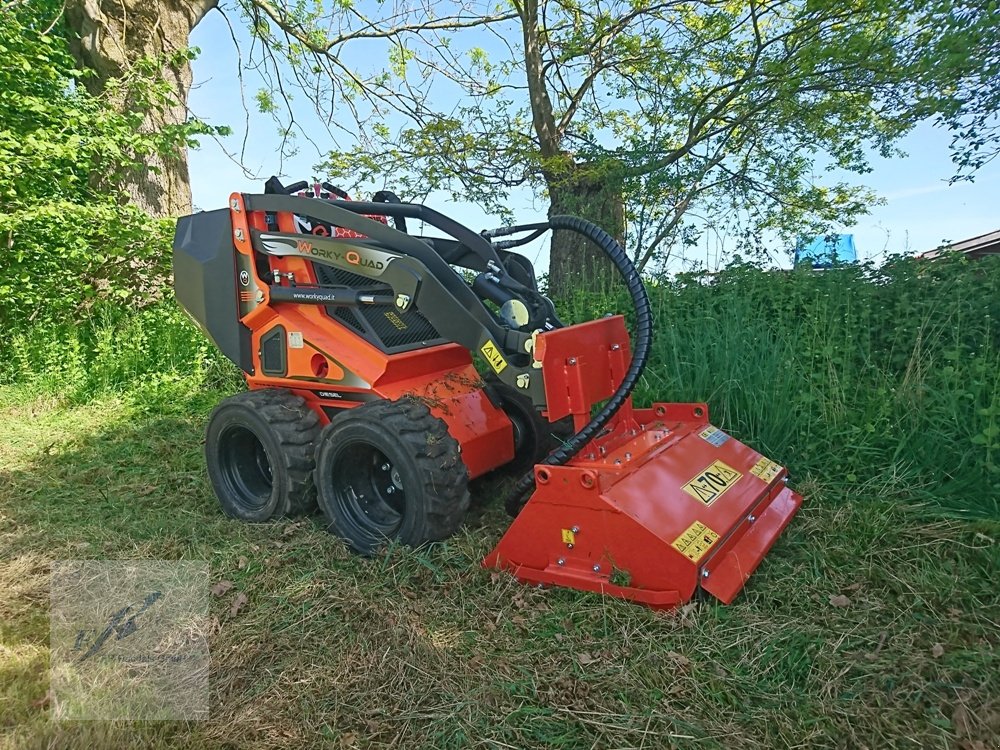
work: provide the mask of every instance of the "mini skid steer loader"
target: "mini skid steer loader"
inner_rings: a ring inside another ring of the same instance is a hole
[[[688,601],[700,587],[727,604],[736,596],[803,502],[786,484],[786,469],[711,425],[705,403],[658,403],[635,409],[630,395],[646,364],[652,335],[650,306],[639,275],[620,246],[602,229],[578,217],[554,216],[547,222],[476,232],[423,205],[400,202],[390,191],[377,192],[370,202],[354,201],[330,184],[284,186],[272,177],[262,194],[232,194],[228,208],[181,217],[177,225],[173,258],[177,299],[217,347],[244,372],[250,390],[222,401],[209,419],[205,449],[210,478],[226,515],[254,522],[309,512],[318,501],[330,529],[358,553],[371,554],[390,541],[418,546],[456,533],[469,505],[468,481],[505,466],[524,472],[506,505],[515,520],[483,563],[510,572],[523,582],[600,592],[664,609]],[[553,229],[568,231],[600,247],[620,273],[635,306],[633,341],[620,314],[571,326],[560,323],[552,304],[538,289],[531,262],[512,250]],[[407,231],[408,221],[430,226],[441,236],[418,236]],[[473,366],[472,354],[483,358],[486,379]]]

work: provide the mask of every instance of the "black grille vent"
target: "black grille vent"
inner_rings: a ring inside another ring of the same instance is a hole
[[[328,315],[340,321],[369,340],[381,345],[382,349],[389,350],[411,346],[417,343],[440,340],[440,335],[425,317],[413,307],[407,312],[401,312],[397,309],[380,306],[363,306],[357,309],[329,305],[326,309]],[[343,286],[358,290],[382,289],[388,291],[387,285],[382,282],[330,266],[313,263],[318,282],[325,286]]]
[[[439,334],[421,313],[412,308],[407,312],[403,313],[390,308],[367,306],[359,310],[370,325],[374,332],[385,348],[390,349],[439,338]]]
[[[314,262],[313,266],[319,283],[325,286],[345,286],[354,289],[369,289],[379,287],[387,287],[384,283],[350,272]]]
[[[366,333],[366,328],[358,319],[356,312],[352,308],[339,306],[335,307],[332,306],[327,308],[327,312],[343,322],[349,327],[362,334]]]

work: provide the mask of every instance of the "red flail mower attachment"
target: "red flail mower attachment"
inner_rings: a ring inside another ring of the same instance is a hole
[[[690,600],[699,586],[723,602],[732,601],[800,507],[803,499],[786,485],[787,470],[709,424],[707,405],[658,403],[647,409],[633,409],[630,398],[596,437],[563,466],[539,465],[534,469],[535,490],[496,547],[484,560],[485,567],[506,569],[522,582],[562,586],[624,598],[656,608],[669,608]],[[572,415],[578,428],[589,420],[592,406],[608,398],[621,381],[629,362],[629,339],[621,315],[539,334],[533,357],[543,370],[550,422]]]

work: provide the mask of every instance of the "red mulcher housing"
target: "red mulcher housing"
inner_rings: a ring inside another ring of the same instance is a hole
[[[803,502],[787,485],[786,469],[710,425],[706,404],[654,403],[650,409],[633,409],[630,393],[645,365],[652,334],[648,300],[639,277],[617,242],[591,223],[571,217],[477,233],[420,204],[403,203],[384,190],[368,202],[354,202],[330,184],[285,187],[272,177],[262,195],[232,194],[229,208],[180,218],[173,247],[176,297],[211,339],[244,373],[250,390],[224,401],[213,413],[206,434],[206,457],[213,486],[227,515],[256,522],[310,511],[318,500],[332,531],[359,553],[370,554],[389,542],[417,545],[446,538],[458,530],[469,504],[468,481],[503,466],[526,472],[506,506],[516,518],[483,565],[508,570],[522,581],[599,592],[664,609],[689,600],[699,586],[726,603],[731,602]],[[567,327],[559,320],[550,301],[539,292],[531,263],[511,250],[551,229],[563,229],[599,245],[621,273],[636,308],[635,352],[621,315]],[[408,234],[406,219],[428,223],[446,237]],[[473,366],[472,353],[482,357],[491,374],[484,380]]]

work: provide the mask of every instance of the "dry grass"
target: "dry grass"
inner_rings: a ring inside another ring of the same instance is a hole
[[[879,500],[892,488],[870,485],[866,497],[846,497],[833,487],[802,486],[809,502],[733,607],[701,601],[668,614],[573,591],[527,589],[477,565],[506,524],[501,508],[486,505],[456,538],[429,551],[393,550],[374,561],[351,557],[313,521],[248,526],[222,518],[206,481],[200,451],[206,400],[145,417],[116,400],[76,408],[1,397],[0,418],[5,424],[0,508],[0,747],[300,748],[305,747],[628,747],[991,748],[1000,734],[1000,599],[995,582],[1000,565],[995,524],[926,520],[924,512]],[[53,722],[48,695],[48,571],[52,560],[73,558],[207,560],[215,580],[230,580],[234,588],[213,600],[211,648],[211,717],[207,722]],[[232,601],[242,592],[249,602],[233,616]]]

